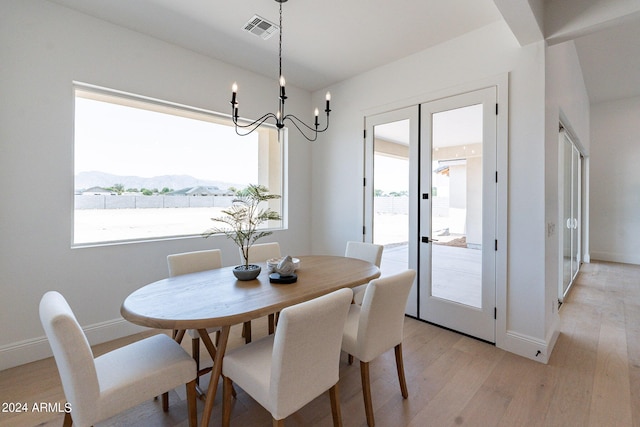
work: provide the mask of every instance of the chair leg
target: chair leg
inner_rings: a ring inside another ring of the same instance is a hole
[[[330,390],[330,397],[332,412],[333,423],[334,427],[342,427],[342,419],[340,405],[339,393],[338,384],[336,383]]]
[[[408,399],[408,391],[405,377],[403,361],[402,350],[402,345],[400,342],[395,348],[395,355],[397,371],[402,395],[404,399]]]
[[[66,411],[63,422],[63,427],[71,427],[73,423],[71,413]]]
[[[371,397],[370,378],[369,373],[369,362],[360,361],[362,386],[365,409],[366,415],[367,423],[369,427],[374,427],[375,423]]]
[[[186,384],[187,398],[188,411],[189,427],[197,427],[197,415],[196,392],[196,379]]]
[[[273,418],[272,419],[272,426],[275,427],[284,427],[284,419],[277,420]]]
[[[200,338],[196,337],[197,338],[192,338],[192,358],[195,359],[197,372],[201,371],[200,370],[200,345],[199,347]],[[199,385],[199,375],[197,375],[196,378],[196,384]]]
[[[251,323],[249,320],[248,322],[244,322],[243,327],[245,342],[247,344],[251,342]]]
[[[273,313],[268,315],[268,334],[270,335],[274,333],[275,331],[275,313]]]
[[[276,312],[268,315],[268,334],[270,335],[274,333],[276,328],[280,312]]]
[[[223,396],[222,419],[222,427],[229,427],[230,423],[231,413],[231,400],[233,388],[233,383],[226,375],[223,379]]]
[[[164,412],[168,412],[169,408],[169,403],[168,392],[166,392],[162,394],[162,408]]]

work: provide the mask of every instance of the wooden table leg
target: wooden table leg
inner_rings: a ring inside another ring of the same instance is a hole
[[[219,344],[216,352],[207,393],[201,422],[201,427],[208,427],[213,407],[219,381],[222,371],[222,362],[228,341],[228,339],[230,332],[230,326],[223,326],[220,336]]]
[[[217,353],[217,351],[215,347],[208,334],[206,329],[198,329],[198,331],[199,335],[208,351],[212,359],[212,361],[214,361]]]

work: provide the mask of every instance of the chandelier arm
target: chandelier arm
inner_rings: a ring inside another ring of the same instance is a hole
[[[289,120],[308,141],[312,142],[316,140],[317,138],[318,131],[310,127],[296,117],[292,115],[288,115],[284,117]],[[309,137],[301,127],[298,123],[299,123],[305,127],[313,132],[313,137]],[[284,118],[283,120],[284,123]]]
[[[257,124],[258,124],[258,126],[265,122],[267,119],[271,117],[276,118],[276,115],[273,113],[266,113],[261,117],[255,120],[250,123],[244,124],[239,123],[237,118],[233,116],[233,122],[236,127],[243,128],[248,128],[252,127]]]
[[[319,133],[323,132],[327,130],[329,125],[329,116],[327,113],[327,121],[325,126],[323,129],[319,129],[316,127],[312,127],[308,125],[303,121],[294,115],[292,114],[288,114],[284,117],[283,121],[288,118],[294,125],[296,121],[308,129],[314,132]]]
[[[234,116],[233,120],[235,127],[236,134],[240,136],[245,136],[250,134],[256,130],[259,127],[267,120],[271,118],[277,119],[276,115],[272,113],[268,113],[248,124],[244,125],[238,123],[236,118]],[[244,131],[243,133],[239,132],[239,129],[250,129],[245,133]]]

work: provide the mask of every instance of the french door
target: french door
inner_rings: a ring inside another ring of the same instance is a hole
[[[562,302],[579,270],[581,259],[581,188],[582,166],[582,156],[566,131],[562,128],[559,135],[560,151],[560,169],[561,177],[560,182],[563,187],[561,193],[562,200],[561,227],[563,231],[561,252],[562,278],[559,288],[559,301]]]
[[[496,225],[497,181],[496,138],[496,87],[490,87],[426,103],[421,105],[420,128],[419,228],[419,318],[491,342],[495,342],[496,252],[497,248]]]
[[[418,269],[418,279],[410,294],[406,314],[491,342],[495,342],[496,244],[496,169],[496,86],[364,118],[365,119],[364,241],[385,245],[381,268],[383,276],[408,268]]]

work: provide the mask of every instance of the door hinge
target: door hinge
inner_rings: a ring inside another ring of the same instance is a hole
[[[496,171],[495,174],[495,182],[498,183],[498,171]]]
[[[494,320],[497,320],[497,307],[494,307]]]
[[[495,106],[495,114],[497,115],[499,114],[499,110],[498,103],[496,103]]]
[[[366,226],[363,226],[362,229],[362,234],[365,235],[366,233]]]
[[[366,139],[366,129],[364,129],[363,132],[363,139]]]
[[[499,250],[498,249],[498,242],[496,238],[495,243],[495,251]]]
[[[363,178],[363,186],[366,187],[366,178],[367,177]]]

